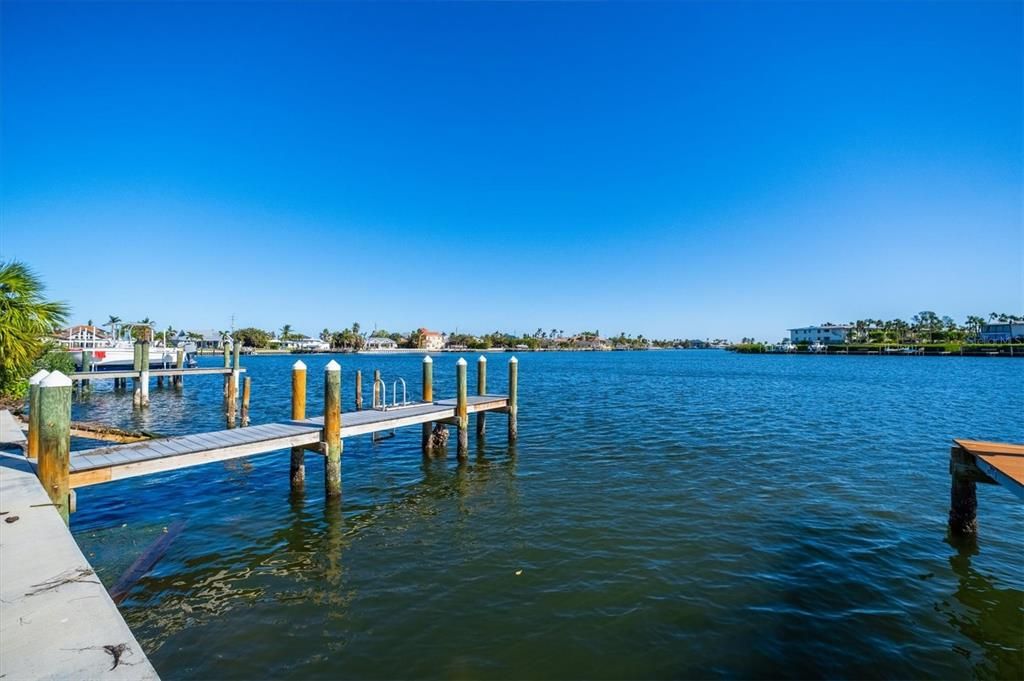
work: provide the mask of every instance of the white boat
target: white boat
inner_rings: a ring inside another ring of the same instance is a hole
[[[815,341],[814,343],[809,346],[808,350],[813,353],[822,353],[827,352],[827,345],[823,344],[819,341]]]
[[[115,327],[113,334],[108,334],[95,327],[86,325],[72,327],[66,330],[57,340],[71,356],[78,370],[82,369],[84,352],[89,351],[92,355],[91,367],[95,371],[132,369],[134,365],[134,341],[131,337],[131,330],[135,325],[126,324]],[[176,366],[178,348],[165,346],[161,344],[150,344],[150,368],[172,368]],[[186,366],[194,366],[195,362],[192,356],[194,350],[184,346]]]

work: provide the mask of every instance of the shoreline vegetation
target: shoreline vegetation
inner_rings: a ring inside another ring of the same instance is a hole
[[[848,344],[825,345],[816,351],[806,343],[794,344],[793,349],[789,350],[778,349],[775,345],[763,343],[743,343],[730,346],[727,350],[741,354],[818,355],[905,356],[985,356],[1024,357],[1024,343],[1017,341],[1011,343],[945,343],[904,345]]]

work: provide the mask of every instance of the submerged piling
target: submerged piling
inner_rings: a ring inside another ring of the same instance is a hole
[[[296,421],[305,419],[306,399],[306,365],[299,359],[292,366],[291,418]],[[294,446],[291,450],[290,479],[290,488],[293,493],[301,493],[304,489],[305,478],[304,457],[304,448]]]
[[[510,358],[508,365],[509,370],[508,401],[508,440],[510,444],[514,443],[517,439],[518,435],[517,414],[517,391],[518,369],[518,359],[514,356]]]
[[[950,533],[956,536],[972,536],[978,533],[976,482],[967,472],[975,467],[973,456],[958,446],[953,446],[950,453],[951,499],[948,523]]]
[[[485,356],[481,355],[478,359],[477,364],[477,395],[482,396],[486,394],[486,380],[487,360]],[[484,436],[486,428],[486,416],[485,412],[481,411],[476,414],[476,432],[478,437]]]
[[[249,425],[249,410],[251,391],[251,377],[246,376],[243,381],[241,408],[241,414],[240,419],[242,428]]]
[[[467,369],[467,362],[463,357],[456,362],[457,384],[456,419],[457,423],[457,455],[460,459],[468,454],[468,428]]]
[[[88,373],[92,371],[92,365],[93,355],[92,351],[87,350],[83,350],[82,355],[82,372]],[[90,379],[81,379],[79,382],[79,392],[82,393],[88,392],[90,388]]]
[[[323,440],[326,444],[325,461],[325,493],[327,498],[333,498],[340,497],[341,493],[340,465],[343,447],[340,436],[341,424],[341,367],[335,360],[331,360],[325,368],[324,387],[324,419]]]
[[[433,402],[432,385],[432,370],[433,360],[429,355],[424,357],[422,364],[422,401],[429,404]],[[432,423],[428,421],[422,425],[422,437],[421,444],[422,450],[425,455],[430,455],[432,452]]]

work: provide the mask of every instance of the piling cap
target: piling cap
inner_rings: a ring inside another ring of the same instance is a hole
[[[509,359],[509,363],[512,364],[516,364],[518,363],[518,359],[514,356],[513,356]]]
[[[465,359],[460,357],[460,359],[456,362],[457,366],[466,366],[467,364],[466,360]]]
[[[341,368],[339,364],[335,360],[331,360],[325,367],[325,371],[330,372],[340,372]]]
[[[484,356],[482,355],[478,358],[478,362],[481,363],[485,363],[487,362],[487,358]]]
[[[423,362],[425,364],[430,364],[433,362],[432,358],[428,355],[424,357]]]
[[[44,378],[43,378],[39,384],[41,388],[60,387],[70,387],[72,383],[71,379],[59,371],[54,371]]]
[[[46,370],[41,369],[34,374],[29,378],[29,385],[38,385],[42,380],[48,376],[50,372]]]
[[[305,371],[307,367],[301,360],[298,360],[293,364],[292,369],[294,371]]]

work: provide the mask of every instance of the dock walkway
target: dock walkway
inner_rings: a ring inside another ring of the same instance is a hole
[[[64,521],[45,492],[30,463],[21,456],[0,454],[0,533],[2,560],[0,566],[0,640],[0,679],[92,679],[105,678],[131,680],[158,679],[157,673],[79,548]]]
[[[73,453],[70,459],[69,486],[75,488],[256,454],[303,447],[319,451],[324,421],[323,416],[314,418],[157,439],[134,443],[104,447]],[[450,421],[456,417],[456,399],[425,403],[421,402],[380,411],[375,409],[343,413],[341,438],[394,430],[401,427],[432,422]],[[467,412],[504,411],[508,406],[508,396],[488,394],[467,397]]]

